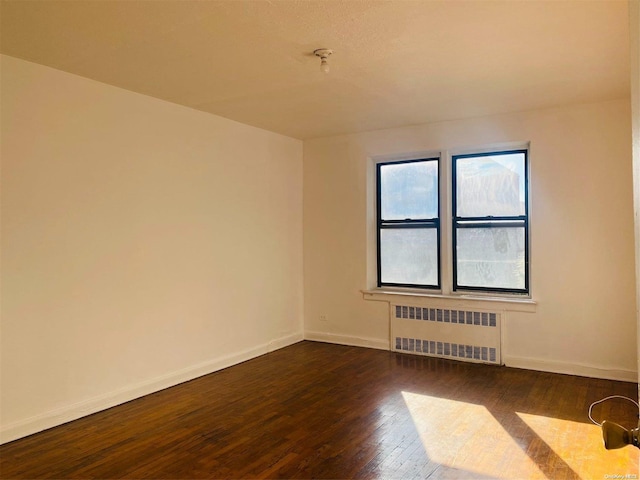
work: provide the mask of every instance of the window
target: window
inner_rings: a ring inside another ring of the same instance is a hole
[[[433,158],[377,163],[377,286],[411,287],[440,290],[444,293],[459,291],[476,291],[521,294],[529,294],[529,242],[527,149],[483,153],[473,153]],[[447,249],[441,253],[442,238]],[[452,175],[440,175],[448,170]]]
[[[439,158],[377,164],[377,168],[378,282],[378,286],[397,286],[431,288],[440,288],[440,261],[439,176]]]
[[[452,223],[453,255],[453,289],[522,293],[528,293],[528,239],[527,150],[512,151],[452,156],[453,180],[452,197],[453,217]]]

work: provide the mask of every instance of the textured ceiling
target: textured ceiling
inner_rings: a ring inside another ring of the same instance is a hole
[[[0,52],[297,138],[307,138],[491,114],[621,98],[630,95],[627,0],[582,1],[380,0],[150,1],[111,1],[1,0]],[[312,50],[323,47],[334,49],[330,74],[322,74]]]

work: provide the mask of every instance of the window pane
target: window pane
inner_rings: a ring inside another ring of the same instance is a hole
[[[458,228],[456,232],[457,236],[457,284],[462,287],[467,286],[475,287],[525,289],[525,227],[514,227],[512,228]]]
[[[380,165],[381,220],[424,219],[438,217],[438,164],[436,160],[428,161]]]
[[[381,283],[388,283],[438,286],[438,263],[437,240],[437,228],[413,229],[403,228],[401,229],[381,229],[380,234],[381,264]]]
[[[525,215],[525,153],[511,153],[506,154],[466,158],[456,158],[456,188],[457,216],[464,217]]]

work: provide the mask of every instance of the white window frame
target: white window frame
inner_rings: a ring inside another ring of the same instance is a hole
[[[438,150],[423,150],[406,153],[378,155],[370,156],[368,160],[367,177],[367,288],[362,292],[369,293],[384,293],[408,295],[462,298],[495,299],[503,299],[507,301],[530,301],[533,297],[533,286],[532,278],[533,266],[531,246],[531,232],[533,228],[531,176],[531,147],[529,142],[513,142],[485,145],[478,147],[450,148]],[[528,185],[529,224],[527,241],[529,265],[528,272],[528,294],[506,292],[453,290],[452,199],[452,156],[457,155],[489,153],[512,150],[524,150],[528,151],[527,173]],[[440,201],[440,273],[441,289],[433,289],[394,287],[378,287],[377,242],[378,229],[376,205],[377,189],[377,164],[398,161],[416,160],[439,157]]]

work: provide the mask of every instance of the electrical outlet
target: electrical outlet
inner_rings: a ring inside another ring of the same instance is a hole
[[[319,320],[322,322],[327,322],[328,320],[328,318],[326,314],[322,314],[319,316]]]

